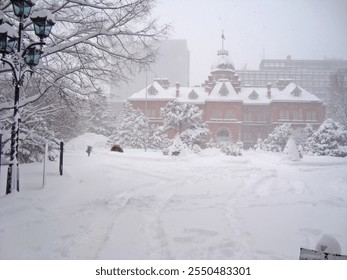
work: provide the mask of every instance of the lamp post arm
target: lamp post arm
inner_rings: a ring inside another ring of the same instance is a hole
[[[10,66],[14,77],[17,85],[18,84],[19,84],[22,74],[21,76],[20,72],[22,72],[17,70],[19,69],[17,69],[12,61],[5,58],[1,58],[1,62],[2,61]]]
[[[22,57],[23,59],[26,54],[27,50],[31,48],[32,46],[39,45],[42,47],[43,45],[47,45],[46,44],[45,42],[36,42],[32,43],[27,46],[26,47],[22,53]]]
[[[1,61],[8,64],[11,67],[13,75],[15,79],[17,85],[21,84],[22,78],[23,78],[25,73],[28,72],[34,73],[32,72],[35,72],[31,69],[30,68],[22,69],[22,67],[19,68],[21,69],[17,69],[12,61],[8,60],[5,58],[1,58]]]
[[[2,61],[10,66],[14,74],[16,71],[16,69],[13,63],[5,58],[3,58],[5,57],[1,58],[1,62]]]

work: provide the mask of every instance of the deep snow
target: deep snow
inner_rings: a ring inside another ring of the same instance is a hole
[[[198,154],[187,153],[179,157],[164,156],[161,152],[137,150],[126,150],[123,154],[108,151],[105,136],[86,134],[67,143],[64,159],[64,176],[59,176],[58,162],[48,162],[46,186],[42,189],[42,163],[21,165],[21,192],[4,196],[6,168],[2,167],[0,207],[0,259],[298,259],[300,247],[315,249],[318,242],[326,234],[338,240],[342,254],[347,254],[347,158],[307,157],[297,162],[285,161],[281,155],[257,152],[245,152],[242,157],[232,157],[224,155],[217,150],[205,150]],[[90,158],[85,151],[88,144],[94,146]]]

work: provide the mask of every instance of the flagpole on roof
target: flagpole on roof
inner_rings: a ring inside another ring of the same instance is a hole
[[[222,50],[224,50],[224,42],[225,38],[224,34],[224,30],[222,30],[222,37],[221,35],[222,41]]]

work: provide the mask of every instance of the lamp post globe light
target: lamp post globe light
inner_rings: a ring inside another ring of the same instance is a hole
[[[14,96],[14,114],[11,135],[11,143],[10,160],[8,169],[6,189],[6,195],[15,190],[19,191],[19,174],[18,155],[19,127],[20,118],[19,111],[19,106],[20,88],[23,83],[25,73],[29,72],[33,73],[33,68],[38,65],[42,54],[42,46],[45,44],[43,40],[49,36],[52,28],[55,23],[52,14],[46,10],[34,11],[31,15],[31,11],[34,4],[31,0],[10,0],[14,13],[17,17],[19,22],[17,30],[8,22],[4,13],[0,10],[0,54],[2,54],[1,61],[9,66],[12,72],[15,89]],[[24,29],[24,24],[30,15],[34,28],[35,34],[40,38],[40,42],[31,43],[27,45],[23,42],[22,33]]]

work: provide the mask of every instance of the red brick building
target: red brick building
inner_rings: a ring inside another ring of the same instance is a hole
[[[181,87],[178,82],[172,87],[167,79],[157,79],[146,88],[134,94],[128,98],[132,105],[146,113],[151,123],[161,123],[160,108],[164,107],[169,101],[176,100],[183,103],[190,103],[202,108],[204,120],[208,125],[211,133],[211,137],[234,141],[242,141],[246,147],[254,145],[259,138],[265,139],[275,126],[290,122],[295,127],[303,127],[310,123],[314,128],[318,126],[325,120],[325,106],[320,99],[289,80],[279,80],[275,86],[268,84],[262,87],[241,87],[241,82],[230,59],[226,50],[219,50],[216,62],[212,64],[211,72],[206,81],[199,87]]]

